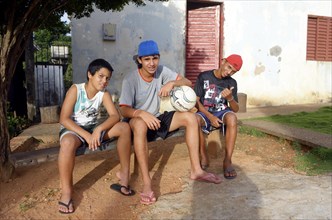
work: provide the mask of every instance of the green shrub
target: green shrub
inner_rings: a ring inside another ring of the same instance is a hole
[[[14,113],[7,110],[7,119],[9,134],[10,134],[10,138],[12,138],[18,135],[22,132],[23,129],[27,128],[30,124],[29,120],[27,118],[23,117],[18,117],[14,115]]]
[[[295,164],[295,169],[299,171],[304,172],[308,175],[315,175],[331,173],[332,171],[332,149],[321,147],[310,148],[308,147],[302,146],[294,141],[293,145],[293,149],[296,151]]]

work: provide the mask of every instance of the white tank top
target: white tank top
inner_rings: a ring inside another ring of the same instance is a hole
[[[73,121],[77,124],[81,126],[87,126],[96,125],[97,123],[97,118],[99,111],[100,106],[102,103],[103,96],[105,91],[99,91],[92,99],[88,99],[87,94],[85,88],[85,83],[80,83],[82,84],[74,84],[77,88],[77,98],[72,116],[71,116]]]

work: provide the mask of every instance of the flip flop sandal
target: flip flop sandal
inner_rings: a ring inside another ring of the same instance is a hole
[[[204,182],[210,183],[219,184],[222,182],[222,179],[216,175],[212,173],[205,173],[203,176],[199,177],[196,179],[193,180]]]
[[[154,195],[154,192],[149,192],[151,193],[146,194],[148,193],[140,193],[141,199],[140,198],[140,203],[146,205],[150,205],[156,202],[156,199]]]
[[[63,202],[59,201],[58,204],[59,205],[63,206],[67,208],[68,212],[65,212],[61,210],[58,211],[62,214],[69,214],[74,213],[75,210],[73,205],[73,201],[71,198],[67,204],[66,204]],[[69,211],[70,207],[70,205],[72,205],[73,209],[72,211]]]
[[[237,174],[234,168],[233,167],[229,167],[225,169],[224,172],[224,177],[227,179],[233,179],[237,177]],[[234,176],[230,176],[231,172],[232,173],[236,174]],[[229,175],[226,175],[227,174]]]
[[[125,196],[131,196],[135,195],[135,191],[130,188],[130,186],[125,186],[118,184],[113,184],[109,187],[113,190],[120,193]],[[124,193],[122,190],[122,188],[126,189],[129,193]]]

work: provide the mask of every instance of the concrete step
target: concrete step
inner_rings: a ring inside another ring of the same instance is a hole
[[[243,120],[242,123],[243,125],[252,127],[257,129],[265,133],[292,141],[295,141],[307,146],[314,147],[319,147],[319,146],[328,148],[332,148],[332,136],[328,134],[319,133],[308,129],[292,127],[287,125],[278,123],[260,120]]]

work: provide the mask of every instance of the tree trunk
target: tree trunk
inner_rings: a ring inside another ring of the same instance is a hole
[[[15,71],[16,65],[19,59],[23,52],[26,39],[19,34],[14,34],[8,30],[4,35],[1,36],[0,43],[1,47],[0,52],[0,101],[0,174],[1,180],[7,182],[11,177],[13,173],[14,169],[13,165],[9,162],[10,146],[10,138],[7,119],[7,96],[12,78]]]
[[[25,50],[25,60],[26,64],[25,69],[26,76],[27,96],[28,119],[32,121],[37,121],[37,111],[36,104],[35,89],[35,85],[34,64],[34,51],[33,38],[33,34],[31,33],[26,47]]]
[[[0,147],[1,157],[0,172],[1,180],[5,182],[7,182],[11,177],[14,171],[14,166],[9,162],[10,146],[10,139],[8,130],[8,126],[6,114],[7,110],[7,101],[6,103],[7,92],[4,86],[3,85],[2,81],[0,81],[0,93],[2,94],[0,100]]]
[[[16,65],[24,50],[27,42],[33,31],[37,27],[52,13],[52,11],[60,8],[69,1],[68,0],[58,1],[49,1],[33,0],[26,4],[22,2],[13,1],[9,1],[5,4],[1,3],[1,7],[7,7],[5,8],[1,8],[4,13],[1,25],[0,48],[0,108],[0,174],[1,180],[6,181],[10,179],[14,169],[9,160],[10,148],[10,139],[7,120],[7,96],[12,78],[15,71]],[[22,10],[22,13],[16,12]]]

